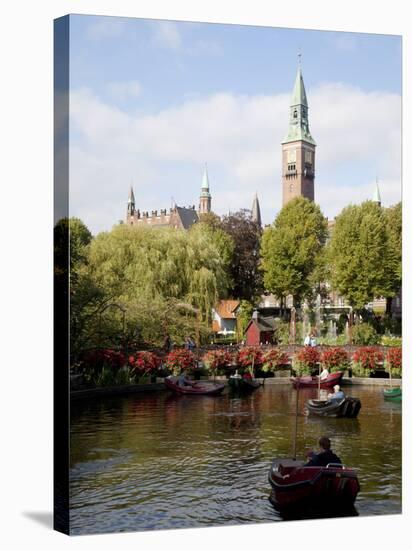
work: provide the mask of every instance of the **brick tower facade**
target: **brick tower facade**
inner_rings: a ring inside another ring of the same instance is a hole
[[[302,196],[314,201],[315,157],[315,152],[316,144],[310,133],[308,115],[308,105],[304,83],[300,63],[299,65],[291,102],[289,126],[288,132],[282,144],[282,184],[283,206],[295,197]]]

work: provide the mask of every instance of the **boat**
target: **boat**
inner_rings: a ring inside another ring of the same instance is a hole
[[[173,377],[167,377],[164,381],[166,387],[176,393],[186,395],[218,395],[222,393],[225,387],[225,384],[201,383],[195,382],[193,386],[179,386],[177,383],[177,379]]]
[[[383,392],[384,399],[389,401],[396,402],[401,402],[402,400],[402,388],[398,387],[393,387],[395,388],[384,389]]]
[[[229,388],[234,392],[245,393],[250,393],[256,389],[262,386],[263,384],[262,382],[254,378],[249,378],[237,377],[231,376],[228,381]]]
[[[306,406],[307,413],[310,415],[333,417],[339,417],[356,418],[358,415],[361,408],[361,403],[358,398],[346,397],[341,400],[319,400],[311,399],[307,401]]]
[[[337,384],[339,385],[343,376],[343,372],[339,371],[334,373],[329,374],[328,377],[323,380],[321,380],[319,385],[319,376],[306,376],[291,378],[294,387],[305,388],[316,388],[320,387],[320,389],[331,388]]]
[[[352,509],[360,488],[356,470],[349,468],[342,464],[331,463],[324,467],[312,466],[305,466],[303,461],[291,459],[282,459],[273,462],[269,472],[269,482],[271,486],[271,493],[269,499],[273,506],[281,513],[290,513],[305,510],[323,510],[328,512],[348,509]]]

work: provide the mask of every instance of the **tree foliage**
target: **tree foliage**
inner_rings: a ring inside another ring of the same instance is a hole
[[[230,236],[233,241],[234,245],[231,267],[231,273],[232,285],[230,291],[231,295],[235,298],[253,301],[262,291],[262,277],[259,269],[260,255],[260,241],[262,230],[258,223],[252,220],[250,211],[243,209],[238,212],[222,217],[221,224],[221,228]]]
[[[322,254],[327,235],[327,222],[320,209],[316,204],[303,197],[298,197],[287,203],[280,212],[271,227],[264,231],[262,239],[261,251],[264,286],[267,291],[272,293],[280,299],[289,295],[293,296],[295,304],[299,304],[303,299],[311,297],[314,290],[314,282],[322,280],[322,267],[324,263]]]
[[[328,258],[331,270],[331,286],[352,305],[354,309],[359,310],[376,296],[390,296],[394,294],[393,283],[393,271],[386,217],[382,208],[376,203],[372,201],[367,201],[359,205],[351,205],[345,208],[336,219],[328,249]]]
[[[79,271],[79,280],[73,300],[74,312],[80,312],[80,320],[74,315],[73,319],[75,335],[81,334],[77,347],[81,348],[105,345],[133,346],[139,342],[160,345],[167,332],[175,342],[181,343],[187,334],[205,335],[210,330],[211,309],[219,298],[224,297],[230,282],[229,265],[231,254],[231,240],[220,230],[215,230],[204,224],[198,224],[189,231],[181,231],[169,228],[133,227],[122,225],[116,226],[112,231],[101,233],[94,238],[87,249],[87,259]]]

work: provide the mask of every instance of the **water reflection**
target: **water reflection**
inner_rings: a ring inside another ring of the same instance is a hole
[[[214,398],[206,396],[175,396],[166,392],[72,403],[71,461],[71,520],[74,533],[106,532],[276,521],[281,519],[269,502],[268,469],[273,458],[291,455],[293,447],[294,418],[296,392],[288,386],[267,386],[241,398],[225,395]],[[380,388],[352,387],[346,392],[362,399],[362,407],[358,419],[306,417],[304,413],[305,401],[317,394],[311,390],[300,391],[297,445],[298,455],[303,456],[308,449],[315,448],[319,435],[327,435],[332,439],[333,447],[345,464],[358,467],[361,491],[356,502],[359,515],[397,513],[401,512],[401,407],[384,402]]]

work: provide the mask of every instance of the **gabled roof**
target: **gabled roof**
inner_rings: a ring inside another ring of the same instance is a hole
[[[240,302],[237,300],[221,300],[214,308],[216,312],[221,318],[226,319],[236,319],[235,310],[239,306]]]
[[[195,209],[188,208],[176,206],[176,210],[178,215],[180,218],[182,225],[184,229],[189,229],[191,226],[199,221],[198,215]]]
[[[259,315],[258,319],[251,319],[248,324],[245,330],[245,332],[247,331],[252,323],[255,324],[259,331],[260,332],[272,332],[276,330],[276,322],[275,317],[271,316],[263,316]]]

